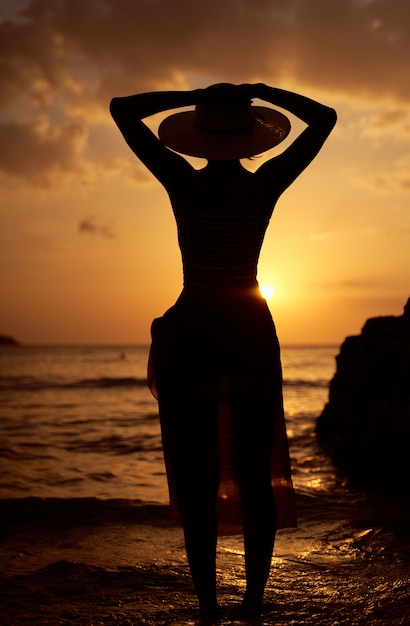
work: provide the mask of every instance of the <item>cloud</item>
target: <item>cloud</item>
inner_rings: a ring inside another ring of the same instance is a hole
[[[369,189],[374,192],[389,192],[391,191],[410,192],[410,152],[403,155],[394,161],[389,169],[382,170],[370,175],[364,175],[356,176],[354,180],[358,185]]]
[[[225,0],[221,2],[195,2],[184,0],[28,0],[19,20],[0,22],[0,100],[3,104],[0,133],[3,148],[0,165],[4,172],[36,184],[52,185],[54,181],[76,176],[90,179],[97,159],[87,154],[87,128],[102,122],[109,124],[108,103],[112,96],[162,88],[182,88],[225,80],[235,82],[263,81],[281,85],[297,85],[306,93],[325,92],[328,103],[340,96],[383,103],[388,101],[402,111],[410,99],[410,82],[408,78],[408,60],[410,56],[410,3],[406,0],[274,0]],[[400,123],[400,115],[390,112],[390,119],[380,119],[378,129]],[[41,130],[43,116],[47,116],[49,127],[46,136]]]
[[[337,277],[334,281],[327,281],[312,283],[313,287],[328,290],[344,291],[353,293],[360,292],[367,293],[365,292],[373,291],[378,288],[380,281],[380,277],[376,278],[364,276],[359,278],[359,276],[354,278],[350,277],[342,278]]]
[[[365,137],[394,137],[400,139],[404,139],[407,141],[410,134],[410,114],[407,107],[405,108],[388,108],[370,117],[370,119],[366,119],[366,125],[363,129],[362,134]]]
[[[50,121],[45,115],[33,121],[20,123],[14,122],[0,124],[0,170],[12,176],[25,176],[34,186],[48,187],[52,186],[58,181],[60,185],[64,179],[75,174],[82,176],[86,171],[76,159],[86,142],[87,132],[85,126],[75,122],[67,121],[60,125],[52,125]]]
[[[104,177],[111,176],[120,176],[133,183],[142,184],[150,184],[155,180],[152,174],[136,160],[132,160],[120,157],[105,157],[107,158],[96,157],[95,161]]]
[[[114,239],[115,237],[111,227],[107,225],[97,223],[95,217],[91,216],[80,221],[78,225],[78,229],[81,234],[95,235],[110,239]]]
[[[310,232],[309,236],[312,241],[321,241],[326,240],[333,237],[334,235],[334,231],[330,229],[315,229],[317,230]]]
[[[77,90],[86,78],[95,89],[93,94],[78,94],[81,98],[94,95],[104,107],[113,94],[128,93],[174,81],[179,77],[211,76],[243,81],[265,76],[277,80],[287,76],[308,85],[351,94],[384,95],[407,99],[410,95],[407,62],[410,50],[410,4],[405,0],[344,1],[324,0],[231,0],[203,3],[186,0],[88,0],[84,3],[77,0],[32,0],[24,14],[26,21],[20,24],[3,23],[0,27],[2,56],[1,95],[9,100],[22,91],[30,93],[47,92],[46,86],[56,94],[62,89]]]

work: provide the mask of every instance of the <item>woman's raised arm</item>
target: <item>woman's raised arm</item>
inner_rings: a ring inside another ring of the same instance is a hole
[[[337,118],[336,111],[307,97],[298,94],[259,83],[248,87],[251,98],[259,98],[288,111],[296,116],[306,123],[307,127],[283,153],[266,162],[259,168],[258,173],[261,177],[269,179],[275,177],[275,188],[281,192],[289,186],[317,155],[335,125]]]
[[[203,90],[199,89],[191,91],[179,91],[151,92],[123,97],[114,97],[110,104],[110,111],[113,118],[128,145],[135,154],[164,186],[174,177],[176,172],[180,171],[185,167],[191,170],[190,164],[182,157],[173,152],[164,146],[157,137],[142,120],[147,117],[162,111],[196,104],[200,100]]]

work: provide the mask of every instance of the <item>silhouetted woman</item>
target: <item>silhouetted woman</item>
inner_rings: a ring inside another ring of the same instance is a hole
[[[240,613],[245,618],[260,614],[277,528],[295,526],[295,508],[284,419],[279,345],[270,312],[257,287],[257,263],[264,235],[277,199],[317,154],[336,122],[336,111],[303,96],[261,84],[239,85],[221,84],[198,90],[147,93],[111,100],[111,112],[128,145],[167,190],[177,224],[184,274],[184,287],[176,303],[152,325],[151,386],[158,399],[164,451],[171,503],[182,521],[189,564],[202,616],[218,616],[219,610],[216,594],[216,546],[218,533],[233,533],[243,529],[247,585]],[[306,128],[284,152],[262,164],[253,174],[242,166],[239,160],[259,154],[281,142],[291,130],[288,118],[271,107],[252,107],[252,98],[258,98],[291,112],[306,123]],[[174,113],[161,122],[158,138],[141,120],[158,112],[196,104],[195,110]],[[208,159],[207,166],[198,170],[176,152]]]

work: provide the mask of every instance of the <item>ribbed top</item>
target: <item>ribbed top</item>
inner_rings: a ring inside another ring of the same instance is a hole
[[[199,286],[214,287],[247,285],[254,284],[256,280],[258,259],[267,226],[269,222],[269,217],[257,213],[237,214],[222,214],[191,211],[178,222],[178,236],[182,257],[184,277],[184,286]]]

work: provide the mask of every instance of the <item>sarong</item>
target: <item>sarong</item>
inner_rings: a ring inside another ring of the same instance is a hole
[[[211,419],[208,428],[217,430],[219,462],[219,489],[217,498],[218,535],[242,534],[242,520],[240,494],[234,473],[233,442],[235,424],[232,413],[232,395],[228,392],[231,386],[240,391],[242,386],[250,386],[248,396],[255,398],[255,411],[249,415],[250,431],[257,437],[261,432],[261,450],[266,442],[262,438],[273,438],[271,445],[270,472],[277,513],[277,528],[296,527],[296,510],[282,397],[282,377],[279,346],[273,321],[265,302],[259,298],[244,298],[239,307],[223,307],[210,305],[208,310],[191,308],[176,304],[162,317],[154,320],[152,326],[152,341],[148,367],[148,379],[150,388],[156,399],[161,392],[161,379],[173,380],[172,384],[162,385],[167,394],[188,394],[188,387],[205,381],[198,398],[193,395],[192,420],[195,420],[195,404],[218,388],[218,400],[216,425]],[[178,416],[160,414],[161,428],[168,433],[163,439],[164,454],[172,513],[180,520],[180,515],[175,489],[170,451],[173,435],[172,421]],[[187,446],[194,447],[204,445],[204,437],[188,435]],[[259,423],[258,408],[262,407],[262,415]],[[190,423],[189,433],[195,432]]]

